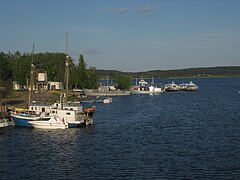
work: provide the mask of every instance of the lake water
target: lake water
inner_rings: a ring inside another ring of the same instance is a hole
[[[222,78],[212,79],[191,79],[201,87],[197,92],[169,92],[154,96],[144,95],[136,95],[124,97],[113,97],[113,104],[98,104],[94,119],[94,125],[90,127],[76,128],[64,130],[40,130],[28,128],[22,128],[8,127],[0,130],[0,179],[121,179],[240,179],[240,92],[240,78]],[[173,79],[176,83],[189,82],[190,79]],[[173,81],[170,79],[159,79],[163,84]]]

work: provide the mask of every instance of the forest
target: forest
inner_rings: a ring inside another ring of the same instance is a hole
[[[33,54],[34,53],[21,53],[18,51],[14,53],[8,53],[0,52],[0,89],[1,93],[0,93],[2,97],[9,95],[12,91],[12,82],[16,81],[22,86],[27,85],[30,79],[30,75],[31,63],[33,63],[34,70],[35,76],[34,80],[36,81],[36,74],[37,70],[42,70],[47,71],[47,75],[48,81],[58,81],[63,82],[64,88],[66,83],[65,80],[65,69],[66,55],[63,53],[48,53],[50,52]],[[95,68],[88,68],[88,70],[82,54],[81,56],[80,54],[79,59],[77,64],[74,64],[71,56],[69,59],[69,88],[73,88],[77,85],[78,88],[96,88],[97,84],[97,76],[95,72]]]

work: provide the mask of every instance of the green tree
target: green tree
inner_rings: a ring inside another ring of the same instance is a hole
[[[115,80],[116,80],[117,84],[117,88],[120,89],[126,90],[130,88],[131,84],[131,78],[128,76],[121,75],[117,76]]]
[[[8,55],[2,52],[0,54],[0,98],[5,98],[6,96],[11,94],[12,90],[12,68],[10,63],[10,59],[11,55],[10,52]]]
[[[87,66],[84,60],[84,58],[82,54],[81,53],[78,60],[78,64],[72,67],[71,70],[71,87],[73,88],[77,85],[78,88],[94,88],[96,87],[97,77],[95,73],[95,69],[94,68],[88,69],[87,70]]]

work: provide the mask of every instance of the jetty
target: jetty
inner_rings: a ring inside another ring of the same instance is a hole
[[[131,91],[128,91],[116,89],[112,89],[107,86],[102,86],[97,89],[83,89],[84,94],[88,96],[126,96],[131,95]]]

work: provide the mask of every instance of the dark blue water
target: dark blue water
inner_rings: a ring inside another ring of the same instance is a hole
[[[98,111],[95,115],[94,126],[86,128],[48,131],[34,129],[9,127],[0,130],[0,179],[126,179],[240,179],[240,92],[240,78],[225,78],[215,79],[192,79],[201,88],[196,92],[187,92],[165,93],[156,96],[142,95],[137,95],[125,97],[113,97],[113,104],[97,104]],[[190,79],[173,79],[177,83],[188,82]],[[164,84],[172,80],[160,80]]]

